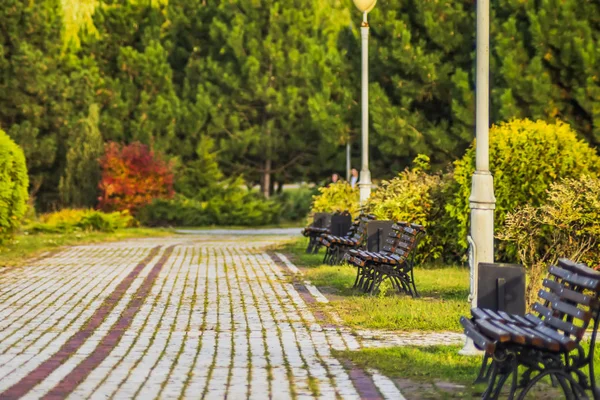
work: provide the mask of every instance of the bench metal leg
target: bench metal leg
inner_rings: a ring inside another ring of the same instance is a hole
[[[414,270],[411,266],[410,277],[411,283],[414,290],[414,294],[413,297],[419,298],[420,296],[418,292],[415,283],[414,274]]]
[[[369,281],[370,279],[371,271],[369,267],[365,266],[364,268],[363,266],[363,272],[360,279],[358,287],[361,291],[365,292],[365,287]]]
[[[309,241],[307,246],[306,251],[307,254],[311,254],[312,252],[313,242],[313,238],[311,237],[309,237]]]
[[[327,246],[326,249],[323,260],[322,261],[323,264],[327,264],[328,263],[331,256],[331,244],[328,248]]]
[[[487,382],[489,380],[492,368],[491,363],[490,364],[491,359],[487,352],[486,354],[485,352],[482,362],[478,375],[474,382],[474,384],[479,384]]]
[[[315,243],[313,249],[313,254],[317,254],[318,253],[320,248],[320,244],[317,240],[317,238],[315,238],[315,242],[313,243]]]
[[[356,288],[358,284],[359,280],[361,277],[361,275],[362,267],[358,266],[356,266],[357,268],[357,273],[355,281],[353,285],[353,288]]]

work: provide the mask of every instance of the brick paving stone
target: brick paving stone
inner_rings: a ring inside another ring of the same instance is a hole
[[[268,255],[268,247],[285,238],[278,236],[239,237],[202,235],[170,238],[134,240],[105,244],[77,246],[31,261],[28,266],[0,271],[0,398],[49,399],[154,399],[158,398],[253,399],[359,399],[367,386],[371,398],[399,398],[400,394],[391,381],[375,372],[360,375],[361,382],[351,379],[355,372],[349,372],[331,353],[332,349],[358,349],[374,333],[368,332],[358,339],[348,330],[323,325],[307,305],[306,296],[324,301],[313,287],[300,293],[289,281],[280,261]]]

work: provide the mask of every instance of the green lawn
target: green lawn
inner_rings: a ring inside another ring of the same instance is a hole
[[[13,266],[21,264],[26,260],[30,258],[35,257],[47,251],[54,250],[61,246],[88,243],[106,242],[139,237],[152,237],[172,235],[172,231],[167,229],[133,228],[128,228],[109,233],[105,232],[89,231],[81,231],[70,233],[39,233],[33,234],[21,233],[16,235],[14,239],[0,246],[0,266]]]
[[[485,384],[474,387],[473,382],[477,375],[481,364],[481,357],[469,357],[458,355],[461,346],[431,346],[427,347],[394,347],[371,349],[363,349],[356,351],[335,351],[335,355],[343,359],[349,360],[359,367],[365,369],[372,368],[391,378],[412,380],[417,384],[425,383],[430,385],[418,387],[418,398],[430,398],[434,399],[445,398],[461,399],[466,398],[480,398],[481,394],[485,388]],[[538,399],[565,398],[561,391],[551,387],[549,379],[544,379],[540,385],[536,385],[535,390],[528,395],[527,399]],[[444,383],[450,383],[458,386],[448,390],[441,388]],[[595,365],[600,365],[600,354],[596,352],[594,358]],[[600,379],[600,371],[595,371],[596,379]],[[588,344],[584,342],[583,346],[588,352]],[[587,375],[589,371],[587,368],[582,371]],[[508,382],[505,389],[509,387]]]
[[[373,368],[385,375],[392,378],[405,378],[428,382],[443,380],[470,386],[474,380],[481,364],[481,357],[466,357],[458,354],[461,346],[404,347],[394,347],[370,349],[364,349],[357,351],[339,351],[335,353],[343,358],[348,359],[361,368]]]
[[[465,268],[453,266],[416,266],[415,271],[415,279],[421,298],[414,299],[407,295],[399,294],[389,289],[389,285],[384,286],[382,292],[373,296],[364,294],[352,288],[356,274],[354,267],[348,266],[334,266],[322,265],[323,254],[309,255],[305,254],[306,240],[302,239],[287,244],[280,250],[290,255],[293,262],[300,268],[304,267],[305,278],[310,281],[331,298],[330,306],[337,312],[347,325],[358,328],[398,330],[442,331],[440,330],[462,331],[459,321],[460,316],[469,314],[469,305],[467,301],[469,289],[469,271]]]

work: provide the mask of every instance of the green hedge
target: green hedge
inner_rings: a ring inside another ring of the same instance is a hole
[[[28,188],[29,182],[25,158],[22,150],[4,131],[0,130],[0,243],[11,237],[14,232],[19,226],[27,208],[28,192]]]
[[[189,227],[196,226],[219,225],[246,226],[258,226],[272,224],[278,222],[280,208],[274,201],[266,200],[259,194],[240,188],[226,189],[221,193],[207,201],[199,201],[179,195],[170,200],[156,199],[149,205],[140,210],[137,217],[141,224],[148,226],[185,226]]]
[[[313,198],[318,192],[317,188],[311,188],[307,186],[302,186],[297,189],[286,190],[272,198],[280,206],[280,219],[284,221],[304,221],[310,212]]]

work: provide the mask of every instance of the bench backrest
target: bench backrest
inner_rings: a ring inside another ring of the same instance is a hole
[[[389,235],[390,237],[386,240],[386,244],[383,248],[383,253],[388,255],[395,254],[403,260],[413,259],[419,242],[425,234],[425,230],[423,226],[416,224],[411,224],[404,222],[398,222],[392,226],[392,231]]]
[[[361,213],[353,222],[351,227],[346,236],[353,239],[358,239],[360,243],[364,240],[366,236],[367,226],[368,221],[376,219],[374,215]]]
[[[539,301],[533,305],[533,310],[539,314],[535,317],[540,323],[557,332],[564,338],[572,337],[577,342],[581,340],[592,319],[595,319],[595,329],[597,329],[598,319],[598,313],[600,309],[599,295],[600,291],[600,273],[582,264],[576,263],[567,259],[560,259],[557,266],[550,266],[548,276],[543,282],[544,288],[538,292]]]

